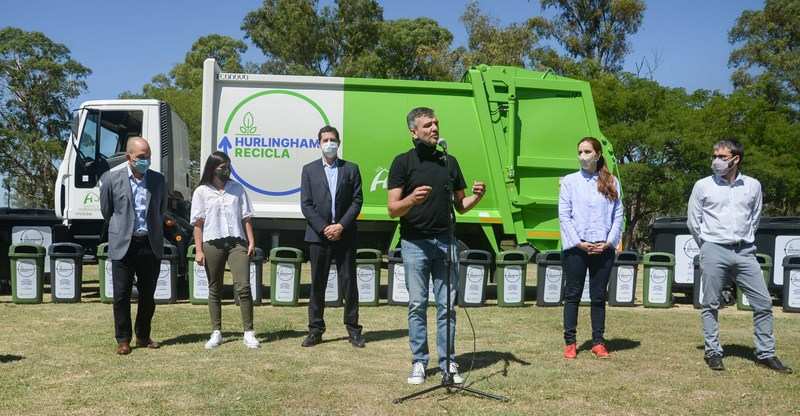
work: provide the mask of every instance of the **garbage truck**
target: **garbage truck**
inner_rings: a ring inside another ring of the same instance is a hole
[[[558,248],[560,236],[557,209],[560,178],[578,169],[576,145],[583,136],[594,136],[601,141],[610,170],[617,174],[613,147],[600,131],[589,83],[552,74],[511,67],[482,65],[469,69],[460,82],[450,82],[227,73],[221,71],[214,59],[206,59],[203,74],[200,170],[210,153],[219,150],[231,157],[232,177],[246,188],[255,210],[254,225],[260,245],[286,245],[302,247],[304,223],[300,208],[300,178],[302,166],[321,157],[317,133],[322,126],[333,125],[341,135],[340,157],[358,164],[362,175],[364,202],[359,219],[359,246],[388,250],[399,242],[398,220],[389,217],[387,210],[387,178],[393,158],[413,146],[405,118],[410,109],[421,106],[433,108],[440,122],[440,137],[447,139],[450,153],[458,159],[468,185],[475,179],[487,183],[487,194],[473,210],[457,217],[456,237],[466,246],[498,252],[501,246],[511,245],[530,252]]]

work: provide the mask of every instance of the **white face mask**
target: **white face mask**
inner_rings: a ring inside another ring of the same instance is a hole
[[[322,143],[321,147],[323,154],[326,158],[332,158],[336,156],[337,155],[338,147],[338,143],[334,141],[328,141],[330,142]]]
[[[578,158],[581,168],[589,172],[595,172],[599,158],[595,155],[587,154],[580,154]]]
[[[719,158],[714,158],[711,166],[713,173],[718,176],[723,177],[728,175],[735,165],[735,157],[727,161]]]

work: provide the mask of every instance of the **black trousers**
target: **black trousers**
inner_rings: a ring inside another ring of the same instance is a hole
[[[132,336],[130,302],[132,287],[135,275],[139,294],[135,329],[136,337],[144,342],[150,338],[151,328],[151,321],[155,310],[154,295],[160,267],[160,261],[152,251],[147,237],[139,238],[133,237],[127,252],[122,260],[112,260],[113,290],[113,307],[115,326],[115,337],[118,342],[130,341]]]
[[[592,339],[594,345],[604,343],[605,321],[605,304],[607,297],[607,290],[609,278],[614,261],[615,253],[614,248],[608,248],[602,254],[590,255],[576,246],[563,252],[562,263],[565,279],[564,332],[564,342],[568,345],[576,342],[577,322],[578,309],[585,282],[586,274],[588,268],[590,279],[590,284]]]
[[[344,299],[344,323],[349,334],[356,334],[361,332],[362,328],[358,323],[358,293],[355,260],[356,249],[353,242],[341,242],[327,243],[310,243],[309,249],[312,280],[308,312],[310,332],[315,332],[321,335],[326,329],[324,320],[325,292],[331,262],[335,261],[337,268],[338,284],[341,289]]]

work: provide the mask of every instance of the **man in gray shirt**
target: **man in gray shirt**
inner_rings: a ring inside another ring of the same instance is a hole
[[[754,242],[762,206],[761,186],[758,180],[740,173],[739,169],[744,155],[742,143],[732,140],[723,140],[713,146],[712,175],[699,180],[695,183],[688,205],[688,227],[700,249],[700,263],[702,271],[701,315],[705,347],[705,361],[712,370],[724,370],[722,349],[719,339],[718,311],[721,291],[726,279],[731,276],[750,301],[753,311],[754,333],[757,364],[782,373],[791,373],[792,369],[782,364],[775,354],[775,338],[773,334],[772,301],[755,255],[756,249]]]

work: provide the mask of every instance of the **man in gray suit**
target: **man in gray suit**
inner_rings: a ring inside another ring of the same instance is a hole
[[[143,137],[133,137],[128,140],[126,148],[127,163],[102,175],[100,189],[102,214],[108,224],[109,257],[112,262],[113,288],[113,307],[115,324],[116,354],[129,355],[132,335],[130,305],[130,299],[134,274],[136,275],[139,295],[135,330],[137,347],[158,348],[159,344],[150,338],[151,320],[155,310],[154,295],[163,249],[163,225],[167,199],[165,193],[165,181],[162,174],[149,169],[151,152],[148,142]]]

